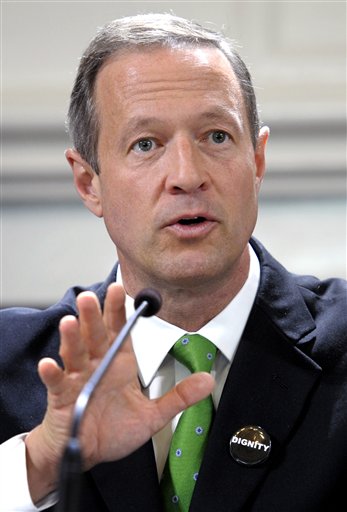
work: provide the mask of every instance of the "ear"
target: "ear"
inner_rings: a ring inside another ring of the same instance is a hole
[[[88,209],[98,217],[102,217],[102,209],[100,187],[99,176],[95,173],[91,167],[80,155],[76,150],[70,148],[65,151],[65,155],[73,173],[75,187],[83,202]]]
[[[266,165],[265,152],[267,142],[269,137],[270,132],[269,127],[265,126],[260,129],[257,142],[257,146],[255,152],[256,176],[256,185],[257,191],[258,193],[265,174]]]

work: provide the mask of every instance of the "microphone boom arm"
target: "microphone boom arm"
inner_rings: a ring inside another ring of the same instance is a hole
[[[161,306],[161,296],[157,291],[149,288],[141,291],[135,299],[134,304],[136,309],[124,325],[102,359],[100,364],[95,370],[82,389],[77,399],[73,413],[71,433],[62,458],[60,471],[59,492],[59,500],[55,509],[58,512],[77,512],[79,505],[81,486],[81,478],[83,462],[80,443],[78,437],[80,426],[90,399],[114,358],[140,316],[148,317],[157,313]]]
[[[97,386],[105,374],[107,370],[121,346],[129,334],[139,317],[148,306],[148,302],[145,299],[136,310],[129,318],[122,328],[103,358],[100,364],[86,383],[82,389],[77,399],[73,415],[73,422],[71,432],[71,437],[75,438],[78,436],[79,428],[88,404]]]

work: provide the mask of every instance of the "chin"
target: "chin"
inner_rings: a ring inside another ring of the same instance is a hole
[[[200,286],[209,283],[213,280],[218,279],[218,267],[214,264],[207,264],[206,260],[199,264],[195,261],[193,265],[191,261],[183,261],[177,258],[175,262],[163,269],[162,276],[165,281],[174,285],[186,288]]]

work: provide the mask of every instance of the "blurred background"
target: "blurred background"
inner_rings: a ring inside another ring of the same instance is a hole
[[[87,285],[105,278],[115,261],[116,254],[101,220],[93,216],[80,204],[64,154],[69,143],[64,124],[68,102],[79,58],[98,27],[116,17],[147,12],[170,12],[196,20],[208,26],[223,30],[227,35],[238,42],[240,52],[250,69],[256,89],[262,121],[271,127],[266,176],[261,193],[259,216],[255,234],[279,260],[292,272],[313,274],[323,278],[330,276],[346,277],[346,3],[338,1],[197,1],[128,1],[61,2],[1,1],[2,120],[1,229],[1,306],[26,305],[44,307],[58,300],[68,287],[76,284]]]

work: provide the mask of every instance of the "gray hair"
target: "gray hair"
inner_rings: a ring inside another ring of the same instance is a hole
[[[250,74],[245,64],[234,47],[233,43],[222,34],[213,30],[206,28],[195,22],[169,14],[146,14],[121,18],[110,22],[100,29],[92,40],[81,58],[75,82],[71,95],[67,119],[67,127],[74,146],[83,158],[93,169],[98,175],[99,171],[97,151],[99,128],[94,95],[95,84],[98,71],[108,59],[116,54],[139,49],[151,49],[160,47],[177,48],[185,46],[198,47],[214,47],[222,51],[229,61],[240,85],[245,105],[253,146],[256,147],[259,129],[259,119],[255,95]]]

